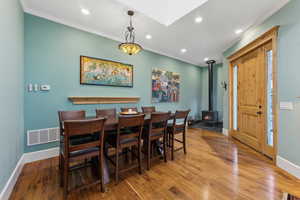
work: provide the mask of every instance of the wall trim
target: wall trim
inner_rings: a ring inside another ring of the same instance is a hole
[[[24,155],[24,163],[30,163],[35,161],[42,160],[58,156],[59,154],[59,147],[55,147],[55,148],[48,149],[34,152],[26,153]]]
[[[224,128],[222,130],[222,134],[226,136],[229,136],[229,132],[228,129]]]
[[[23,154],[20,158],[16,166],[11,175],[0,194],[0,200],[8,200],[11,194],[18,179],[21,174],[23,168],[26,163],[30,163],[35,161],[42,160],[58,156],[59,154],[59,148],[57,147],[49,149],[34,152],[26,153]]]
[[[291,162],[286,159],[279,156],[277,156],[276,164],[277,166],[278,167],[282,169],[292,175],[299,179],[300,179],[300,166],[297,165]]]
[[[5,185],[0,194],[0,200],[8,200],[13,189],[22,171],[24,164],[24,153],[20,158],[16,166],[8,180]]]

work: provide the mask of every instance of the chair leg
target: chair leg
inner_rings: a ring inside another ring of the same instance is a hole
[[[171,133],[168,133],[168,145],[170,149],[171,147]]]
[[[68,160],[64,160],[63,173],[63,179],[64,177],[63,184],[63,196],[64,200],[68,199],[67,198],[68,192],[68,177],[69,173],[68,164]]]
[[[118,184],[119,178],[119,149],[117,146],[116,151],[116,158],[115,165],[116,163],[115,170],[115,183]]]
[[[62,159],[62,155],[60,153],[59,158],[59,162],[60,166],[59,170],[60,176],[60,185],[62,188],[63,184],[64,170],[64,163]]]
[[[171,160],[174,160],[174,135],[172,132],[171,137]]]
[[[150,170],[150,163],[151,157],[150,159],[151,153],[151,142],[149,138],[147,141],[147,170]]]
[[[186,134],[187,133],[183,132],[183,144],[184,154],[186,154],[187,153],[186,148]]]
[[[125,161],[128,162],[128,155],[129,149],[126,147],[123,151],[125,154]]]
[[[61,151],[59,151],[59,169],[63,168],[62,167],[62,161],[61,163],[62,158]]]
[[[167,138],[165,135],[163,138],[163,144],[164,158],[164,162],[167,162],[167,147],[166,149],[167,143],[166,145],[167,141],[166,142]]]
[[[135,150],[135,146],[132,146],[131,149],[131,161],[133,162],[135,160],[135,156],[134,152]]]
[[[105,192],[104,182],[104,178],[103,173],[104,175],[103,169],[104,171],[103,165],[104,157],[103,157],[104,155],[102,150],[101,150],[102,152],[100,152],[99,159],[99,164],[100,176],[101,184],[100,182],[101,186],[101,192]]]
[[[142,157],[141,148],[141,144],[139,141],[138,148],[138,161],[139,169],[139,173],[142,174]]]

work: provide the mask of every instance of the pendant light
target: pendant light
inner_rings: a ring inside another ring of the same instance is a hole
[[[139,44],[135,43],[135,35],[134,28],[132,24],[132,17],[134,14],[134,12],[129,10],[128,13],[128,14],[130,18],[130,23],[125,33],[125,42],[120,44],[119,45],[119,49],[125,53],[131,55],[133,55],[139,53],[142,49],[142,48]]]

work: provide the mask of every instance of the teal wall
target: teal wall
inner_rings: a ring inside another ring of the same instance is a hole
[[[25,84],[33,83],[42,84],[51,84],[51,92],[25,92],[25,130],[48,128],[58,126],[57,110],[70,110],[83,109],[87,110],[90,115],[94,115],[95,108],[103,108],[128,106],[130,105],[105,105],[73,106],[67,99],[68,96],[140,96],[141,100],[138,106],[145,105],[151,105],[151,74],[152,68],[159,68],[181,73],[180,103],[168,103],[154,104],[160,110],[171,110],[192,108],[191,116],[195,116],[199,115],[201,100],[201,70],[199,67],[147,51],[144,51],[137,55],[133,56],[129,56],[122,53],[117,49],[118,42],[96,35],[82,31],[27,14],[25,14]],[[79,56],[81,55],[102,58],[127,63],[134,65],[134,88],[127,88],[100,86],[79,85]],[[37,151],[58,145],[54,143],[43,145],[28,147],[25,139],[25,152]]]
[[[6,0],[1,2],[0,11],[0,25],[1,29],[0,34],[0,63],[2,71],[0,74],[0,127],[1,131],[0,150],[0,190],[1,192],[23,152],[23,33],[23,13],[18,0]]]
[[[300,147],[299,143],[300,139],[300,132],[299,134],[300,126],[300,106],[299,99],[295,98],[300,96],[300,91],[299,87],[300,81],[299,52],[300,53],[300,1],[298,0],[292,0],[278,12],[268,19],[262,24],[251,29],[245,33],[240,41],[224,52],[224,57],[227,57],[259,36],[274,26],[280,25],[279,33],[278,48],[278,101],[289,101],[294,103],[294,110],[290,111],[282,110],[279,111],[279,123],[278,152],[280,156],[300,166]],[[228,122],[228,102],[226,102],[224,106],[224,116],[226,116]],[[224,58],[224,64],[226,64],[224,71],[228,71],[228,64]]]

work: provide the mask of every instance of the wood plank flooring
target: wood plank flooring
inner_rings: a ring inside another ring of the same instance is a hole
[[[134,170],[121,175],[121,181],[117,186],[112,182],[105,187],[109,190],[105,193],[101,193],[98,185],[94,187],[70,194],[68,199],[73,200],[96,200],[100,199],[129,200],[151,199],[155,200],[164,199],[209,200],[281,200],[284,191],[300,196],[300,182],[295,178],[287,174],[273,165],[268,159],[254,151],[248,147],[236,141],[216,133],[211,132],[198,129],[189,129],[187,141],[188,152],[185,156],[182,151],[176,152],[174,161],[169,161],[165,163],[162,161],[156,161],[152,166],[151,171],[145,171],[141,176]],[[62,190],[59,186],[58,159],[54,158],[27,164],[24,168],[11,196],[10,200],[51,200],[62,199]],[[90,175],[89,170],[85,170],[72,175],[72,182],[79,183],[86,181]]]

